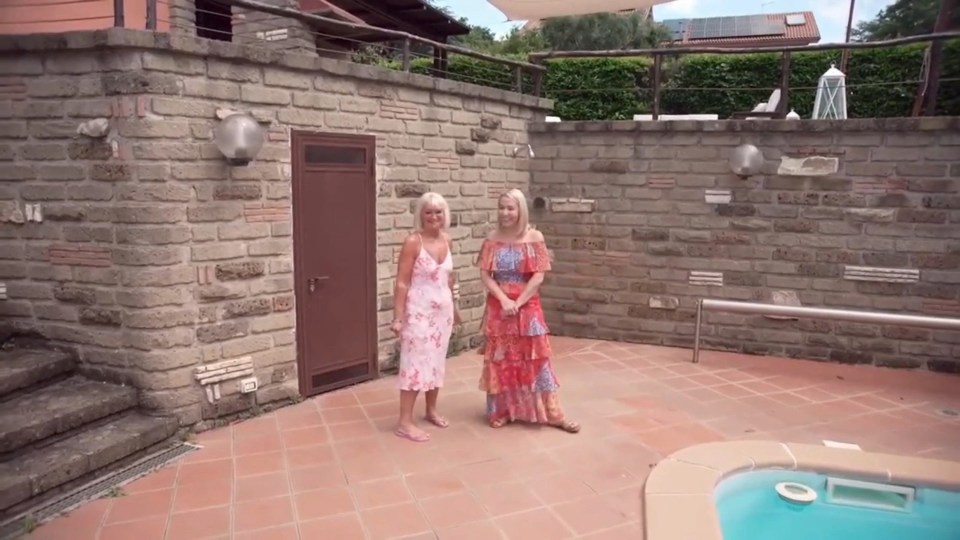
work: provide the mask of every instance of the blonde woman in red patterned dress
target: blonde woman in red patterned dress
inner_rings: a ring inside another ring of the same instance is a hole
[[[514,189],[499,197],[498,227],[483,244],[479,261],[482,281],[488,292],[484,322],[486,342],[480,388],[487,393],[486,414],[491,427],[498,428],[515,421],[545,424],[573,433],[579,432],[581,425],[565,417],[559,402],[557,392],[559,385],[551,363],[551,350],[539,294],[545,273],[552,268],[542,233],[530,228],[526,199],[521,191]]]
[[[390,328],[400,339],[399,385],[400,393],[400,413],[395,435],[416,442],[427,442],[431,435],[414,424],[413,411],[418,394],[424,391],[426,404],[426,421],[440,428],[448,428],[448,422],[437,410],[438,395],[443,384],[448,346],[454,324],[459,324],[460,317],[453,298],[454,279],[450,239],[446,232],[450,222],[449,208],[443,197],[435,193],[426,193],[419,200],[415,209],[415,232],[405,239],[399,258],[394,301],[394,319]]]

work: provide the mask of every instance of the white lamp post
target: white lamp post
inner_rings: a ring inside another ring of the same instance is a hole
[[[825,72],[819,80],[812,116],[813,119],[847,119],[847,108],[845,74],[838,69],[832,64],[830,69]]]

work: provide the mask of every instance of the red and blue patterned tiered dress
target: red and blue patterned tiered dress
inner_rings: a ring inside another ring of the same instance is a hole
[[[489,423],[496,427],[512,421],[559,424],[565,420],[557,395],[559,385],[551,363],[551,347],[538,291],[514,316],[503,315],[500,301],[490,293],[487,297],[484,330],[486,341],[483,367],[479,386],[487,395],[486,411]],[[502,291],[511,299],[517,299],[534,274],[549,271],[551,266],[549,253],[544,242],[505,242],[487,239],[482,247],[479,262],[481,271],[490,272]]]

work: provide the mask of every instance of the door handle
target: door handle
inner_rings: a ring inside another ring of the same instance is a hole
[[[316,277],[308,278],[308,290],[311,294],[316,290],[317,282],[320,281],[324,281],[329,279],[329,276],[318,276]]]

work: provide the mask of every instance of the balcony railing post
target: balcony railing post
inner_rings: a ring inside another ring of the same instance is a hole
[[[780,84],[781,94],[780,102],[778,103],[777,114],[776,118],[780,119],[784,119],[790,110],[789,102],[790,98],[791,59],[791,53],[787,51],[782,52],[781,67],[781,80]]]
[[[402,68],[404,72],[409,72],[411,67],[411,44],[410,39],[403,39],[402,58]]]
[[[514,69],[514,85],[516,93],[523,93],[523,70],[521,66],[516,66]]]
[[[662,60],[663,56],[660,54],[654,54],[653,75],[653,86],[652,109],[652,120],[659,120],[661,104],[662,74]]]
[[[124,0],[113,0],[114,12],[114,27],[125,27],[124,6]]]
[[[930,44],[929,69],[926,74],[923,116],[934,116],[936,112],[943,61],[943,52],[944,42],[939,40]],[[934,33],[944,32],[950,29],[952,21],[956,20],[955,14],[957,9],[956,0],[941,0],[938,15],[934,27]]]
[[[157,0],[146,0],[146,29],[151,30],[157,30]]]
[[[536,70],[532,72],[533,83],[533,87],[532,92],[534,96],[539,97],[543,97],[544,71],[540,70]],[[540,62],[532,62],[536,65],[540,66]]]

